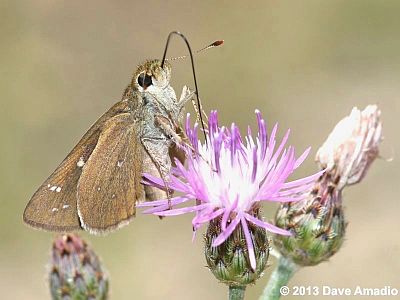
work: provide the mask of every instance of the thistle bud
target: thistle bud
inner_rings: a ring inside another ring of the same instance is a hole
[[[340,248],[344,240],[346,225],[342,203],[342,191],[345,186],[357,183],[362,180],[371,164],[378,154],[378,146],[381,139],[382,124],[379,119],[381,113],[376,106],[369,106],[363,111],[354,108],[349,116],[339,122],[317,153],[316,159],[321,168],[325,169],[325,173],[317,179],[311,191],[304,200],[296,202],[282,204],[276,214],[275,221],[277,226],[292,231],[293,236],[274,236],[274,243],[283,256],[287,257],[297,264],[304,266],[316,265],[334,255]]]
[[[51,267],[49,279],[51,295],[53,300],[79,300],[83,299],[96,300],[106,300],[108,292],[108,280],[97,256],[89,246],[78,235],[72,234],[66,234],[57,237],[53,243]]]
[[[342,196],[341,192],[335,189],[329,173],[325,173],[320,178],[315,185],[313,190],[306,199],[298,202],[284,204],[278,209],[275,220],[278,227],[288,229],[293,232],[293,236],[274,236],[274,243],[283,256],[291,258],[293,262],[299,265],[306,266],[315,265],[327,259],[339,250],[344,240],[345,230],[346,225],[344,215],[342,204]]]
[[[205,255],[208,266],[211,271],[218,280],[230,286],[245,286],[255,282],[262,274],[267,265],[269,253],[269,241],[265,229],[250,223],[248,225],[248,230],[253,243],[256,265],[255,269],[252,268],[250,260],[248,246],[242,224],[239,224],[224,242],[217,246],[213,246],[213,242],[221,233],[221,218],[217,218],[210,221],[205,237]]]

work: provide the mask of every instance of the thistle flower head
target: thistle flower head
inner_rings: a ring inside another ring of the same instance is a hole
[[[50,283],[50,288],[52,299],[57,300],[81,299],[100,300],[106,300],[108,295],[108,280],[97,256],[93,251],[78,235],[72,234],[65,234],[57,237],[53,243],[51,267],[49,279]]]
[[[237,226],[241,226],[247,243],[249,260],[252,269],[256,269],[256,261],[253,241],[249,229],[248,223],[260,227],[277,234],[290,235],[289,231],[281,229],[258,218],[255,212],[264,201],[287,202],[302,200],[315,179],[319,177],[321,173],[286,183],[288,177],[302,163],[309,153],[309,148],[300,156],[296,157],[294,147],[284,147],[289,135],[289,130],[278,146],[276,141],[277,125],[273,127],[270,136],[268,136],[265,122],[262,118],[260,111],[256,111],[258,127],[258,134],[253,138],[250,128],[243,139],[238,127],[232,123],[231,128],[219,127],[216,112],[210,113],[206,143],[202,143],[198,138],[197,124],[191,127],[188,115],[186,123],[186,133],[192,146],[186,147],[187,157],[187,168],[176,159],[176,167],[172,169],[168,185],[170,189],[180,192],[184,195],[172,198],[140,204],[141,207],[152,207],[144,212],[164,216],[172,216],[192,212],[197,213],[191,222],[195,231],[202,225],[218,218],[222,232],[211,242],[213,247],[219,246],[230,236]],[[163,187],[163,180],[146,174],[145,179],[147,184]],[[192,205],[176,208],[176,206],[194,199],[197,201]],[[171,204],[174,209],[169,209]]]
[[[381,140],[382,126],[379,109],[374,105],[369,105],[362,112],[355,107],[350,115],[341,120],[335,127],[316,155],[317,163],[327,171],[316,180],[312,189],[305,199],[294,203],[282,204],[276,213],[276,224],[283,229],[291,229],[294,234],[290,237],[274,236],[274,243],[282,254],[298,264],[304,266],[315,265],[329,258],[339,250],[344,240],[346,224],[342,202],[342,191],[345,186],[360,182],[364,177],[371,164],[378,155],[378,147]]]
[[[362,111],[355,107],[352,111],[350,115],[342,119],[335,127],[317,153],[316,160],[322,168],[326,168],[328,173],[334,170],[341,177],[337,187],[341,189],[346,185],[354,184],[360,182],[365,175],[369,167],[378,154],[378,146],[382,139],[382,124],[380,120],[380,111],[376,105],[369,105]]]

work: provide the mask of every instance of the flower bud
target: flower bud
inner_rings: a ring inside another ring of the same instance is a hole
[[[248,246],[246,242],[245,235],[241,223],[238,224],[230,236],[221,244],[215,247],[212,246],[213,242],[221,233],[221,218],[215,218],[209,223],[205,237],[205,256],[209,268],[216,278],[222,282],[230,286],[245,286],[255,282],[262,274],[267,265],[269,253],[269,241],[265,229],[248,223],[248,227],[253,244],[256,262],[256,266],[255,270],[252,269],[250,261]]]
[[[72,234],[66,234],[57,237],[53,243],[51,267],[49,279],[51,295],[53,300],[79,300],[83,299],[96,300],[106,300],[108,292],[108,279],[103,269],[97,256],[89,246],[78,235]]]
[[[284,204],[278,209],[275,220],[277,226],[283,228],[290,230],[294,234],[291,236],[284,236],[278,235],[274,236],[274,243],[283,256],[291,258],[293,262],[299,265],[306,266],[316,265],[330,257],[339,250],[344,240],[345,230],[346,224],[342,204],[342,196],[341,192],[336,190],[328,172],[320,177],[313,190],[309,195],[307,199],[297,202]]]
[[[381,137],[382,125],[379,118],[381,113],[376,106],[370,105],[363,111],[354,108],[350,114],[338,123],[324,144],[319,150],[316,157],[317,162],[325,171],[315,183],[311,191],[304,200],[296,202],[282,204],[276,214],[275,221],[277,226],[292,232],[293,236],[274,236],[274,243],[283,256],[287,257],[297,264],[303,266],[316,265],[334,255],[340,248],[344,240],[346,225],[342,203],[342,191],[345,186],[357,183],[362,180],[371,164],[378,155],[378,147]]]

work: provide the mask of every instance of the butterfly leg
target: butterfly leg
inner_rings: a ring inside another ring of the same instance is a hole
[[[196,152],[196,151],[191,144],[186,141],[183,141],[181,137],[173,130],[172,130],[170,124],[169,126],[168,120],[162,116],[157,116],[156,115],[155,120],[156,121],[158,126],[163,129],[165,134],[171,138],[175,145],[174,146],[178,147],[178,148],[183,146],[184,145],[194,152]],[[212,169],[211,165],[207,159],[203,157],[200,153],[197,153],[206,163],[210,165]]]
[[[155,117],[155,121],[156,125],[160,127],[163,131],[165,135],[166,136],[174,142],[178,146],[182,144],[182,138],[176,133],[175,129],[177,125],[172,123],[172,121],[168,118],[167,118],[162,115],[156,115]]]
[[[181,115],[183,109],[188,101],[191,100],[193,108],[196,114],[197,123],[198,121],[199,123],[201,119],[199,114],[203,114],[207,122],[208,118],[208,117],[206,113],[204,112],[203,108],[200,102],[200,107],[198,107],[194,98],[194,96],[196,92],[194,91],[190,91],[190,89],[186,86],[184,86],[182,90],[182,95],[181,93],[180,99],[178,103],[179,111],[179,115]]]
[[[180,99],[177,104],[180,109],[180,112],[189,100],[192,99],[195,94],[195,92],[190,90],[186,85],[184,86],[183,87],[182,92],[180,98]]]
[[[155,167],[162,180],[163,180],[166,191],[166,195],[168,199],[169,206],[171,207],[170,199],[172,194],[168,184],[169,179],[169,175],[171,168],[171,161],[168,154],[169,146],[169,142],[167,138],[163,137],[156,137],[153,136],[149,137],[141,137],[141,142],[144,148],[151,160],[152,164],[144,167],[144,171],[148,172],[149,168],[152,169],[149,173],[153,173],[154,176],[154,165]],[[157,200],[155,199],[149,199],[152,200]]]
[[[200,114],[203,114],[207,122],[208,117],[207,115],[204,111],[202,106],[200,102],[200,106],[199,108],[193,96],[197,93],[194,91],[190,91],[190,89],[185,85],[182,90],[182,91],[179,102],[178,103],[179,110],[179,114],[181,114],[182,110],[188,101],[191,100],[195,113],[196,113],[197,121],[200,122]]]

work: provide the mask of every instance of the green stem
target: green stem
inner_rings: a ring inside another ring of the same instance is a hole
[[[280,299],[281,295],[280,291],[281,287],[286,286],[293,275],[296,271],[298,267],[290,260],[280,255],[276,269],[272,273],[268,283],[263,292],[259,300],[276,300]]]
[[[246,287],[244,286],[229,286],[229,300],[243,300],[244,298],[245,291]]]

